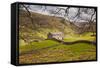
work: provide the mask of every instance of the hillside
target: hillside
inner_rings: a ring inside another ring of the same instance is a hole
[[[45,15],[32,12],[31,12],[33,20],[33,24],[31,21],[29,17],[28,17],[26,12],[25,11],[21,11],[19,15],[19,37],[22,43],[23,42],[27,42],[25,43],[30,42],[35,40],[39,40],[37,41],[42,40],[43,40],[47,38],[47,34],[50,32],[63,32],[64,34],[65,35],[70,34],[70,35],[74,33],[74,31],[68,27],[70,27],[70,26],[64,22],[64,19],[60,17],[56,17]]]

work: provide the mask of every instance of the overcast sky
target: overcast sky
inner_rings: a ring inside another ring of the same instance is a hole
[[[50,10],[58,11],[57,8],[61,8],[66,9],[68,7],[64,7],[54,6],[46,6],[46,10],[45,11],[45,6],[37,5],[30,5],[30,11],[43,14],[52,16],[54,14],[50,14]],[[76,19],[72,19],[77,13],[78,10],[76,9],[78,8],[72,7],[69,9],[69,14],[68,16],[72,22],[73,21]],[[90,19],[91,15],[90,13],[90,15],[83,12],[82,11],[81,15],[80,15],[83,20],[80,20],[80,18],[77,18],[77,21],[85,22],[83,21]],[[55,16],[64,17],[64,12],[66,11],[62,10],[58,13],[60,14]],[[26,4],[26,6],[27,6],[27,5]],[[94,17],[95,17],[95,16],[94,15]]]

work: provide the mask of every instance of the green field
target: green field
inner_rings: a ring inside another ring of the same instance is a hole
[[[19,57],[20,61],[19,61],[21,64],[26,63],[41,63],[45,62],[43,63],[48,62],[57,62],[70,61],[85,60],[95,60],[96,58],[96,47],[94,45],[85,43],[79,43],[71,45],[66,45],[59,43],[55,41],[49,40],[43,40],[45,41],[38,42],[34,42],[29,45],[24,46],[20,46],[20,53],[21,54]],[[23,53],[24,53],[26,54],[22,54]],[[24,52],[28,52],[26,53]]]
[[[58,42],[50,40],[43,40],[45,41],[38,42],[34,42],[29,45],[21,46],[20,47],[19,52],[21,53],[29,51],[36,50],[44,48],[53,46],[58,44]]]

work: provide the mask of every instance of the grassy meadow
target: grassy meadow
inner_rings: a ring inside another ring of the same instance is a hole
[[[20,59],[20,63],[38,63],[53,62],[59,62],[70,61],[74,61],[89,60],[96,60],[96,46],[91,44],[84,43],[80,43],[69,45],[65,45],[56,41],[52,40],[44,40],[40,42],[33,42],[28,45],[22,46],[20,46],[19,50],[20,54],[19,59]],[[84,40],[85,38],[88,40],[94,40],[94,38],[92,37],[89,39],[87,39],[87,37],[82,37],[84,36],[80,37],[79,39],[69,38],[64,40],[66,41],[70,41],[68,42],[78,40],[83,38]]]

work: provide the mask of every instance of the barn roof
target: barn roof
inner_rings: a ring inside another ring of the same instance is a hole
[[[48,34],[56,35],[60,35],[64,33],[61,32],[53,32],[55,33],[51,32]]]

